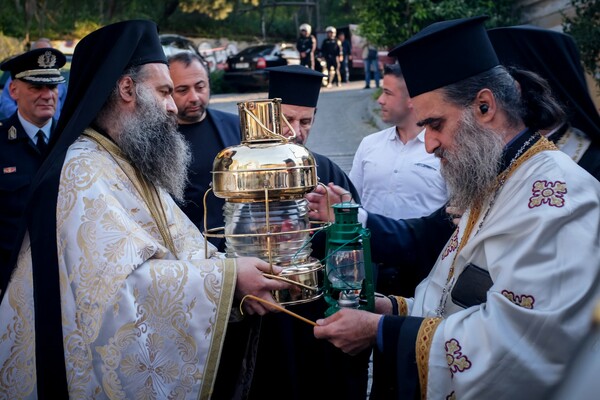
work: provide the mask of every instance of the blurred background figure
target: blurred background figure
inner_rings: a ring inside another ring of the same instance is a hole
[[[321,54],[326,62],[328,74],[328,83],[327,87],[331,87],[335,80],[336,86],[341,86],[340,63],[343,57],[341,42],[336,37],[336,28],[329,26],[326,29],[327,37],[321,46]]]
[[[302,65],[315,70],[315,53],[317,45],[317,41],[314,35],[312,35],[312,30],[311,25],[304,23],[299,26],[300,35],[296,43],[296,47],[300,55],[300,65]]]
[[[380,74],[379,67],[378,52],[377,47],[373,45],[367,41],[363,47],[362,57],[364,62],[365,80],[365,89],[370,88],[371,74],[373,72],[373,78],[375,82],[375,87],[379,87]]]
[[[339,42],[341,43],[343,54],[342,60],[340,64],[340,70],[342,82],[349,82],[350,80],[349,68],[349,64],[352,59],[351,48],[351,44],[349,40],[345,36],[344,32],[339,32],[337,37]]]

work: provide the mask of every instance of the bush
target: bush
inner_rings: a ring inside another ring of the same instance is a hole
[[[4,35],[0,33],[0,61],[10,56],[18,54],[24,51],[22,42],[15,38],[9,37]]]
[[[217,70],[210,73],[210,80],[211,94],[217,94],[230,93],[235,92],[235,88],[232,87],[229,83],[224,80],[224,70]]]
[[[564,32],[573,36],[578,45],[581,55],[581,60],[586,71],[590,73],[594,78],[597,86],[600,90],[600,36],[598,33],[600,30],[600,3],[595,0],[571,0],[571,4],[574,8],[575,12],[575,16],[569,17],[563,14],[565,20],[563,24]]]

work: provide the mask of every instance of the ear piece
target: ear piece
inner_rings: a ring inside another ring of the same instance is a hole
[[[486,104],[481,104],[479,107],[480,110],[482,114],[484,114],[488,112],[489,108],[490,107]]]

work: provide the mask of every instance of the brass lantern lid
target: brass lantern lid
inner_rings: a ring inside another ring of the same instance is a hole
[[[250,201],[298,199],[314,189],[318,183],[315,158],[306,147],[289,141],[281,134],[281,99],[269,99],[238,103],[242,138],[242,144],[222,149],[213,161],[213,189],[215,196],[232,201]]]

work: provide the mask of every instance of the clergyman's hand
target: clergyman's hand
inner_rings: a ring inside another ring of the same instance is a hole
[[[272,296],[271,291],[288,289],[290,284],[282,281],[265,277],[262,272],[271,273],[271,268],[267,262],[254,257],[241,257],[236,259],[237,271],[237,280],[235,292],[235,296],[240,300],[247,295],[253,295],[269,302],[277,304]],[[266,313],[276,311],[275,308],[271,307],[267,304],[251,299],[246,299],[243,303],[243,310],[249,314],[254,314],[265,315]],[[282,272],[282,268],[277,266],[273,266],[273,274],[278,275]]]

